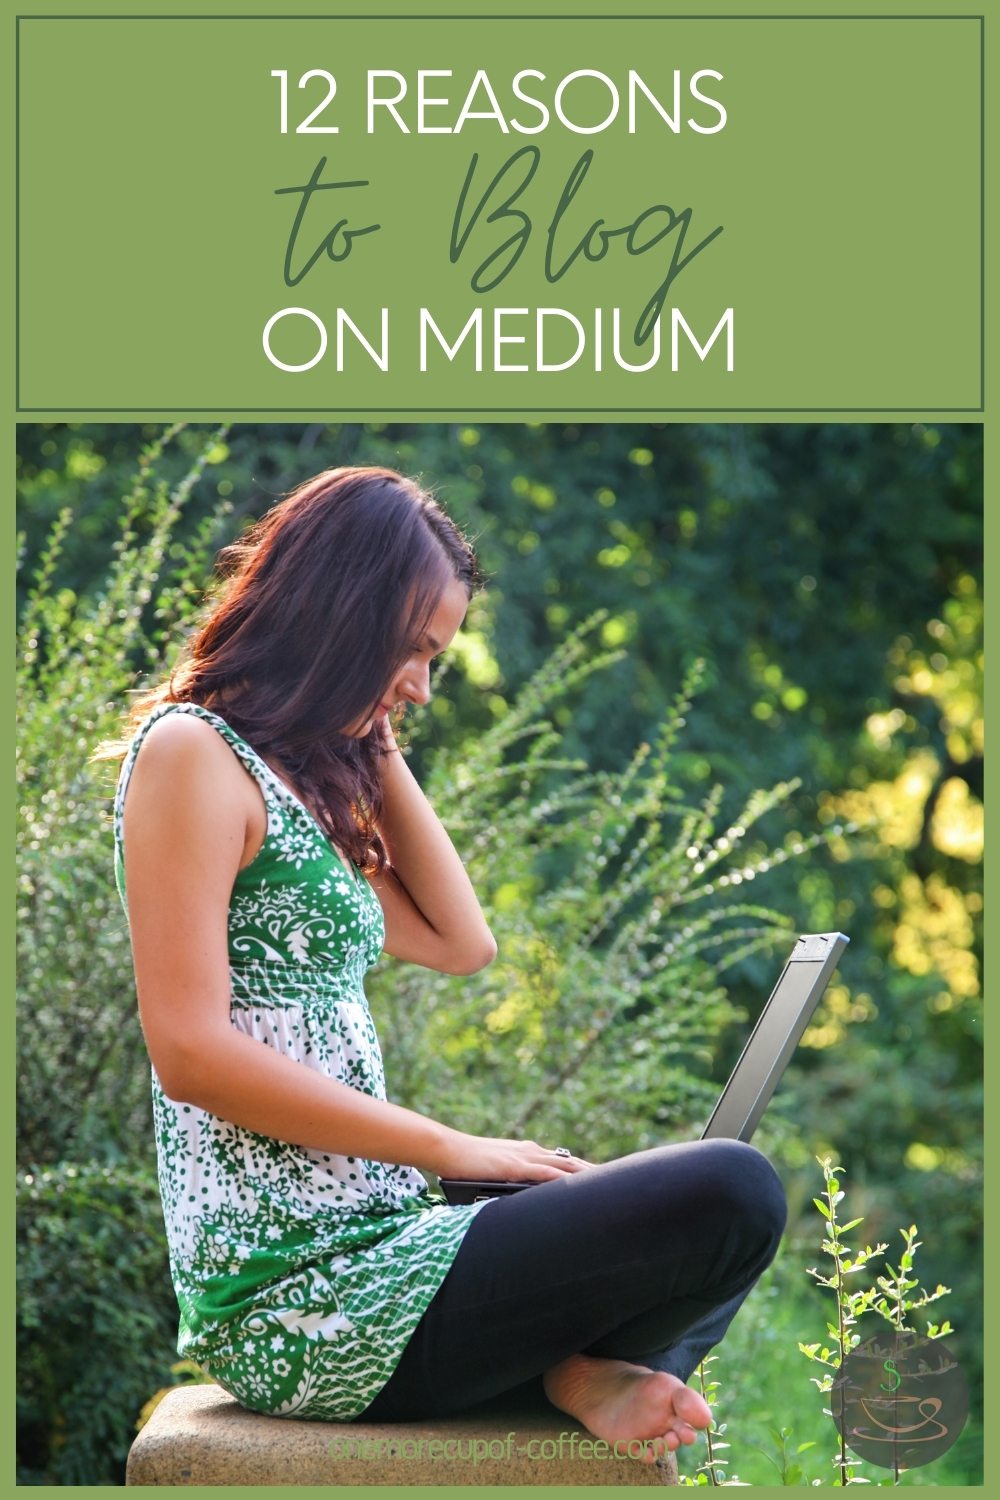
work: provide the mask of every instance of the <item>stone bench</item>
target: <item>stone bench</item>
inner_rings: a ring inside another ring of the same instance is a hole
[[[649,1465],[633,1459],[593,1456],[594,1439],[549,1405],[529,1404],[518,1396],[486,1403],[460,1416],[417,1423],[328,1423],[266,1416],[247,1411],[216,1385],[192,1385],[175,1388],[161,1400],[131,1446],[127,1466],[126,1485],[392,1485],[559,1485],[678,1484],[674,1457]]]

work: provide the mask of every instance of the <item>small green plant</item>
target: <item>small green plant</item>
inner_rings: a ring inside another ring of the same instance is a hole
[[[795,1486],[804,1483],[804,1475],[802,1467],[798,1460],[803,1453],[816,1446],[815,1439],[798,1444],[792,1449],[793,1436],[789,1427],[769,1427],[768,1433],[773,1445],[773,1453],[768,1453],[763,1449],[757,1448],[775,1469],[778,1475],[778,1482],[783,1485]]]
[[[900,1231],[905,1246],[898,1267],[887,1266],[887,1274],[877,1276],[874,1283],[860,1288],[851,1286],[849,1281],[889,1248],[884,1242],[853,1253],[842,1237],[864,1222],[860,1217],[841,1225],[837,1211],[845,1196],[839,1180],[845,1169],[833,1166],[830,1157],[819,1160],[825,1183],[824,1194],[812,1200],[826,1222],[827,1235],[821,1247],[834,1264],[831,1274],[825,1275],[814,1267],[807,1271],[819,1285],[834,1292],[838,1319],[827,1322],[828,1343],[799,1343],[799,1349],[808,1359],[827,1367],[823,1376],[811,1378],[821,1393],[827,1394],[833,1389],[836,1373],[852,1350],[862,1341],[855,1325],[866,1315],[874,1312],[899,1331],[912,1330],[908,1315],[946,1295],[949,1289],[939,1284],[933,1292],[924,1291],[911,1273],[918,1245],[916,1224]],[[837,1468],[839,1485],[872,1482],[856,1472],[857,1460],[850,1455],[842,1431],[839,1450],[833,1461]],[[949,1321],[939,1324],[929,1323],[924,1331],[928,1338],[939,1337],[952,1331]],[[899,1469],[894,1470],[894,1482],[899,1483]]]
[[[920,1288],[917,1280],[908,1274],[912,1269],[916,1250],[923,1242],[916,1239],[917,1225],[912,1225],[907,1229],[900,1229],[900,1234],[904,1241],[904,1249],[898,1268],[887,1266],[887,1275],[876,1277],[876,1284],[884,1295],[875,1299],[873,1309],[900,1331],[911,1327],[907,1320],[909,1314],[926,1306],[949,1293],[951,1289],[939,1284],[932,1293]],[[941,1337],[953,1331],[949,1321],[945,1320],[941,1325],[928,1323],[924,1333],[927,1338]],[[919,1293],[915,1298],[908,1294],[915,1290]]]
[[[705,1432],[706,1458],[691,1475],[681,1476],[679,1483],[686,1486],[703,1485],[739,1485],[743,1483],[735,1473],[726,1476],[729,1460],[718,1456],[721,1451],[730,1449],[729,1441],[722,1441],[728,1430],[728,1422],[716,1422],[714,1410],[719,1403],[720,1380],[708,1378],[708,1367],[716,1363],[718,1356],[710,1354],[702,1360],[693,1375],[699,1390],[713,1412],[713,1422]],[[808,1440],[791,1448],[792,1434],[789,1428],[768,1427],[768,1434],[772,1441],[774,1452],[770,1453],[756,1444],[747,1444],[763,1456],[776,1471],[781,1485],[797,1485],[805,1483],[802,1466],[798,1461],[802,1454],[816,1446],[815,1440]]]
[[[701,1362],[695,1372],[699,1391],[713,1412],[713,1421],[705,1433],[706,1443],[706,1459],[696,1470],[694,1476],[683,1476],[680,1481],[683,1485],[710,1485],[715,1486],[739,1482],[735,1475],[727,1479],[726,1474],[728,1459],[718,1457],[719,1453],[729,1448],[729,1443],[722,1440],[727,1430],[728,1423],[716,1423],[713,1410],[718,1404],[720,1385],[718,1380],[708,1378],[709,1367],[716,1362],[717,1356],[708,1354]]]
[[[862,1223],[861,1217],[842,1225],[838,1219],[838,1207],[845,1197],[838,1177],[845,1169],[833,1166],[829,1157],[819,1162],[824,1174],[825,1192],[812,1201],[826,1221],[827,1236],[822,1243],[823,1251],[833,1260],[833,1272],[826,1276],[813,1266],[807,1270],[818,1284],[833,1291],[836,1301],[836,1322],[827,1322],[827,1334],[832,1343],[799,1344],[800,1351],[808,1358],[825,1366],[828,1373],[811,1379],[824,1396],[832,1389],[836,1373],[849,1353],[861,1341],[855,1327],[860,1318],[873,1307],[876,1294],[871,1287],[856,1289],[850,1285],[850,1279],[866,1268],[870,1261],[881,1255],[888,1246],[882,1243],[853,1254],[841,1237]],[[834,1460],[839,1469],[839,1483],[844,1486],[855,1481],[854,1464],[841,1433],[840,1449]]]

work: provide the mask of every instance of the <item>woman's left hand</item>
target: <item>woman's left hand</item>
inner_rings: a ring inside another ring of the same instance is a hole
[[[586,1170],[595,1164],[577,1157],[564,1148],[545,1147],[532,1140],[483,1137],[447,1128],[443,1134],[439,1154],[428,1165],[440,1178],[466,1180],[539,1182],[552,1180]]]
[[[370,732],[376,739],[384,752],[398,751],[399,747],[390,719],[390,714],[380,714],[375,719]]]
[[[380,749],[380,777],[384,798],[379,827],[389,858],[389,867],[369,878],[383,908],[386,934],[385,951],[396,957],[447,973],[462,975],[475,973],[495,958],[497,948],[462,863],[448,835],[417,784],[398,745],[389,714],[379,714],[369,733],[377,735]]]

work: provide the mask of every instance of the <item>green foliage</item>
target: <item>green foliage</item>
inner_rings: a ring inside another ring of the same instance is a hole
[[[773,1455],[766,1455],[776,1471],[779,1484],[796,1486],[804,1483],[804,1469],[798,1461],[802,1454],[816,1446],[813,1440],[795,1444],[789,1427],[768,1427],[768,1435],[772,1443]]]
[[[18,1415],[18,1475],[19,1483],[122,1484],[126,1454],[135,1434],[135,1416],[152,1387],[164,1384],[176,1342],[177,1308],[167,1270],[165,1234],[155,1175],[149,1168],[70,1164],[17,1175],[18,1312],[17,1317]]]
[[[156,469],[169,435],[145,449],[132,484],[121,499],[119,528],[106,581],[95,595],[81,596],[55,582],[60,560],[74,537],[71,512],[60,512],[40,559],[21,620],[17,666],[18,916],[18,1160],[31,1167],[64,1159],[131,1159],[136,1138],[149,1138],[149,1075],[135,1006],[127,933],[110,870],[111,848],[107,821],[107,770],[96,770],[88,758],[100,741],[118,736],[126,694],[140,674],[163,668],[203,586],[210,531],[202,527],[183,550],[169,552],[180,515],[212,452],[205,446],[175,487],[166,486]]]
[[[708,1485],[715,1487],[729,1483],[734,1485],[740,1482],[735,1474],[727,1478],[728,1459],[719,1457],[720,1453],[728,1449],[730,1445],[724,1439],[728,1424],[716,1422],[715,1409],[719,1404],[720,1381],[708,1378],[711,1367],[716,1361],[717,1356],[708,1355],[701,1361],[694,1375],[699,1392],[712,1410],[713,1418],[711,1425],[705,1432],[706,1446],[705,1461],[698,1465],[693,1475],[678,1476],[680,1484],[685,1486]]]
[[[217,1383],[194,1360],[182,1359],[170,1365],[169,1373],[173,1377],[170,1383],[158,1389],[143,1406],[136,1420],[136,1428],[140,1429],[148,1422],[156,1408],[169,1392],[179,1386],[188,1387],[194,1385],[213,1385]]]
[[[898,1330],[916,1331],[907,1320],[911,1313],[923,1308],[949,1291],[940,1284],[933,1293],[920,1289],[918,1281],[909,1275],[918,1244],[916,1225],[900,1231],[905,1247],[898,1268],[888,1267],[889,1275],[877,1276],[874,1284],[853,1288],[849,1281],[889,1248],[884,1242],[853,1253],[842,1237],[864,1222],[860,1217],[841,1225],[837,1211],[845,1196],[838,1180],[845,1168],[833,1166],[829,1157],[820,1160],[826,1191],[813,1203],[824,1219],[828,1236],[821,1242],[824,1253],[833,1261],[833,1270],[828,1276],[811,1267],[809,1272],[817,1284],[832,1291],[836,1300],[837,1321],[826,1324],[830,1344],[800,1343],[799,1350],[810,1360],[826,1367],[826,1374],[812,1380],[823,1395],[833,1390],[835,1375],[851,1351],[862,1341],[855,1324],[865,1315],[874,1311]],[[836,1459],[841,1485],[866,1481],[856,1474],[857,1460],[850,1456],[843,1433]],[[939,1325],[929,1324],[925,1331],[929,1338],[951,1331],[950,1323]],[[909,1295],[913,1290],[920,1290],[916,1298]]]
[[[919,1282],[908,1274],[912,1269],[916,1250],[923,1242],[916,1239],[917,1225],[912,1225],[907,1229],[901,1229],[900,1234],[904,1242],[904,1249],[898,1267],[887,1266],[887,1275],[876,1277],[876,1285],[884,1295],[876,1297],[872,1305],[875,1311],[900,1330],[913,1327],[907,1320],[911,1312],[921,1309],[942,1296],[949,1293],[951,1289],[939,1284],[932,1293],[919,1287]],[[927,1338],[941,1337],[953,1331],[949,1320],[940,1325],[929,1323],[924,1330]],[[915,1289],[919,1295],[915,1298],[909,1295]]]
[[[501,948],[498,961],[476,978],[459,980],[410,966],[381,966],[368,985],[396,1088],[404,1101],[473,1131],[569,1140],[579,1153],[605,1158],[690,1133],[705,1122],[715,1093],[706,1069],[719,1031],[733,1014],[722,979],[729,968],[760,950],[790,947],[789,918],[741,897],[769,871],[824,842],[822,833],[774,848],[756,838],[758,823],[793,794],[794,783],[751,794],[733,822],[719,820],[722,787],[691,788],[678,749],[704,665],[695,662],[652,743],[642,743],[618,771],[594,771],[566,756],[553,710],[616,659],[589,646],[605,617],[599,614],[569,635],[492,729],[452,754],[438,753],[425,780],[430,799],[467,859],[468,869]]]

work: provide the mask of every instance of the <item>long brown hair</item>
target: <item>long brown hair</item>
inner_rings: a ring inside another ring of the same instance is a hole
[[[376,827],[381,809],[378,736],[351,738],[342,731],[370,716],[405,659],[411,639],[425,627],[450,579],[458,579],[471,595],[482,581],[471,545],[428,492],[391,469],[358,467],[328,470],[301,484],[217,556],[217,581],[206,616],[168,680],[137,697],[129,717],[130,734],[155,707],[172,702],[194,702],[218,713],[262,756],[280,768],[311,805],[327,835],[349,857],[370,871],[383,868],[387,857]],[[103,752],[122,754],[128,740]]]

